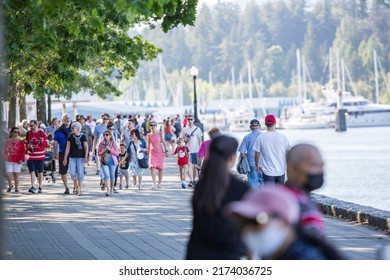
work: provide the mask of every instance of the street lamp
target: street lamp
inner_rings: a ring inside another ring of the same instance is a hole
[[[204,130],[203,125],[200,121],[198,117],[197,107],[197,103],[196,86],[196,80],[199,70],[193,65],[190,70],[190,74],[193,78],[194,84],[194,125],[198,127],[202,132],[202,142],[203,140],[203,134]]]
[[[194,124],[199,123],[198,115],[197,110],[197,103],[196,86],[196,80],[198,73],[198,69],[193,65],[190,70],[190,74],[193,78],[194,84]]]

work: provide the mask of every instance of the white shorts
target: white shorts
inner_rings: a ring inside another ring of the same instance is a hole
[[[5,161],[5,167],[6,173],[19,173],[21,172],[22,164],[15,163],[7,161]]]

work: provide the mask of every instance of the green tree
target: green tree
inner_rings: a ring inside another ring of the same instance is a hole
[[[90,89],[92,93],[102,96],[112,92],[120,94],[111,82],[112,78],[129,77],[134,76],[141,60],[150,60],[156,57],[160,49],[138,36],[132,38],[128,37],[128,30],[138,24],[145,23],[153,27],[155,22],[160,21],[162,29],[166,31],[180,24],[193,24],[195,17],[196,0],[188,1],[149,0],[145,1],[103,0],[91,0],[87,1],[67,0],[60,1],[50,0],[45,1],[37,0],[26,1],[22,0],[1,2],[4,13],[4,28],[7,41],[5,53],[8,58],[9,63],[5,69],[10,78],[10,91],[8,96],[33,94],[38,99],[43,99],[44,89],[49,89],[57,95],[68,96],[82,89]]]

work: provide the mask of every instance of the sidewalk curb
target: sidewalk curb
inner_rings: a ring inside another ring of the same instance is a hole
[[[390,211],[381,210],[371,207],[347,202],[333,198],[322,195],[312,193],[310,196],[319,206],[323,213],[332,216],[360,223],[371,226],[384,231],[390,234]]]

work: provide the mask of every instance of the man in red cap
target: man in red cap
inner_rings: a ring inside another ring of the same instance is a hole
[[[267,128],[267,132],[259,135],[253,147],[255,151],[255,163],[259,172],[262,171],[264,183],[275,183],[284,184],[286,169],[286,155],[290,148],[289,142],[286,136],[276,130],[276,119],[274,115],[267,115],[265,119],[265,124]]]

